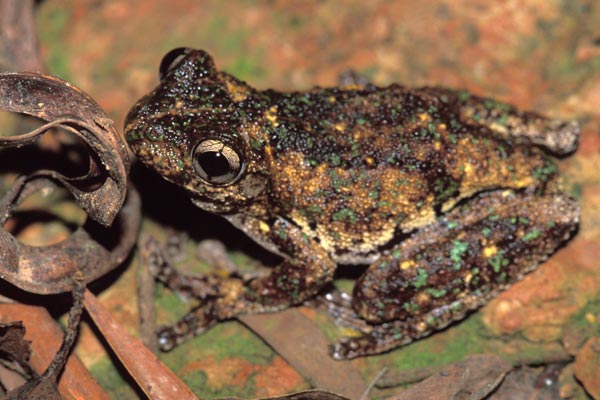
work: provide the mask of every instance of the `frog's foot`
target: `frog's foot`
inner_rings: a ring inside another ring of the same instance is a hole
[[[419,332],[416,321],[411,320],[407,321],[395,321],[378,325],[372,325],[369,332],[363,332],[361,336],[343,338],[338,342],[330,346],[329,350],[331,357],[337,360],[346,360],[358,357],[379,354],[407,344],[419,338],[429,335],[431,330]]]
[[[332,318],[336,325],[342,328],[347,328],[358,331],[362,333],[367,333],[371,331],[371,326],[355,312],[352,306],[352,296],[345,292],[339,290],[334,287],[332,287],[313,298],[305,302],[304,305],[322,310],[326,312]]]

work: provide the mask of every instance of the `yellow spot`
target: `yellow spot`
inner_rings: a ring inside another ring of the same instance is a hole
[[[415,302],[419,304],[420,305],[424,305],[430,303],[431,299],[431,296],[428,294],[424,292],[419,292],[415,297]]]
[[[403,261],[400,265],[400,269],[405,270],[406,270],[415,266],[417,264],[413,261],[415,260],[406,260],[408,261]]]
[[[277,120],[277,114],[276,116],[277,111],[277,107],[273,105],[270,109],[265,112],[265,118],[276,128],[279,124]]]
[[[269,225],[264,222],[265,221],[260,221],[259,224],[259,228],[262,232],[267,233],[271,230],[270,229]]]
[[[465,285],[469,285],[469,284],[471,281],[473,277],[472,273],[470,272],[468,272],[466,276],[464,278]]]
[[[533,185],[534,183],[534,179],[531,177],[525,177],[521,179],[515,181],[514,186],[514,187],[521,188],[522,188]]]
[[[490,258],[497,254],[498,250],[496,246],[495,245],[492,245],[484,247],[483,252],[483,253],[486,258]]]
[[[248,89],[243,86],[241,86],[237,85],[230,81],[226,81],[227,90],[228,92],[234,102],[238,102],[242,101],[246,99],[248,95],[247,90]]]
[[[469,173],[472,171],[472,165],[469,163],[465,163],[464,166],[464,172],[468,174]]]
[[[430,119],[430,115],[427,113],[420,113],[422,114],[418,114],[419,119],[424,122],[424,121],[428,121]]]
[[[592,324],[597,322],[595,317],[594,314],[588,312],[588,313],[585,314],[585,318],[589,323],[593,323]]]
[[[365,160],[366,164],[370,166],[374,164],[374,160],[373,158],[368,156],[368,157],[365,158]]]
[[[334,96],[330,96],[328,99],[329,102],[331,103],[335,103],[336,101],[335,97]]]
[[[419,332],[423,332],[428,329],[428,325],[424,322],[419,322],[416,326],[417,331]]]
[[[434,144],[434,148],[437,152],[438,151],[441,149],[441,142],[437,141]]]
[[[446,130],[447,127],[445,123],[442,123],[438,124],[437,128],[439,129],[437,130]]]
[[[341,122],[337,123],[334,126],[335,129],[340,132],[344,131],[345,127],[345,123]]]
[[[180,100],[176,102],[175,107],[177,109],[182,109],[183,107],[183,102]]]

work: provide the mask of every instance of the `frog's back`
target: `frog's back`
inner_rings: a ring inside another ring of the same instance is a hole
[[[381,248],[410,230],[429,224],[439,215],[462,199],[481,191],[502,187],[524,188],[537,185],[533,170],[551,167],[551,163],[540,149],[521,143],[512,143],[497,136],[489,127],[465,122],[461,118],[457,94],[449,90],[432,88],[407,89],[397,84],[384,88],[370,86],[356,89],[320,88],[304,93],[263,92],[270,106],[265,113],[265,127],[269,132],[270,202],[275,212],[297,222],[309,236],[317,238],[338,262],[370,262],[380,253]]]

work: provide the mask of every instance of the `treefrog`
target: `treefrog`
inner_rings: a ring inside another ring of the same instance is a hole
[[[125,136],[136,157],[169,181],[186,189],[194,205],[223,217],[268,250],[280,255],[284,260],[268,274],[253,279],[205,277],[192,284],[179,282],[180,290],[203,294],[200,304],[178,323],[159,332],[161,346],[166,350],[218,322],[245,313],[270,312],[297,305],[314,296],[332,282],[337,266],[370,265],[352,289],[351,308],[367,324],[362,336],[347,338],[331,347],[334,358],[343,359],[383,352],[434,332],[463,317],[530,272],[568,240],[578,225],[580,212],[576,201],[560,191],[557,166],[550,155],[563,156],[576,150],[580,130],[576,121],[549,119],[535,113],[520,111],[505,103],[441,87],[408,88],[397,84],[381,87],[370,84],[353,84],[288,93],[257,89],[216,68],[212,58],[204,51],[180,47],[167,54],[160,65],[160,85],[133,106],[126,119]]]

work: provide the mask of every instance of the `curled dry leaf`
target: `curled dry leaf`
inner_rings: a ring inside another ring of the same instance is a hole
[[[51,127],[59,127],[80,137],[93,152],[90,156],[89,169],[85,175],[73,178],[67,177],[53,170],[40,170],[18,179],[10,190],[0,201],[0,224],[4,224],[14,208],[25,198],[35,192],[48,189],[59,183],[72,193],[77,203],[85,210],[92,221],[88,221],[65,241],[45,247],[35,247],[22,244],[6,231],[0,229],[0,273],[4,279],[24,290],[41,294],[58,293],[73,290],[73,275],[77,270],[81,273],[84,281],[89,282],[108,272],[124,260],[135,243],[139,227],[140,215],[139,198],[134,190],[130,190],[126,198],[127,187],[126,180],[130,163],[125,144],[115,129],[113,123],[89,96],[67,82],[55,77],[32,73],[0,73],[0,109],[34,116],[49,122],[41,127],[25,134],[0,138],[0,146],[17,147],[33,143]]]
[[[90,217],[105,226],[110,225],[124,201],[126,190],[126,179],[130,164],[126,146],[118,134],[112,122],[94,100],[85,93],[67,82],[52,76],[33,73],[0,73],[0,109],[30,115],[41,119],[49,123],[29,133],[0,139],[0,146],[20,146],[34,142],[50,127],[58,126],[82,138],[94,152],[102,166],[92,157],[90,161],[90,169],[87,175],[75,178],[68,178],[53,171],[42,171],[38,172],[59,181],[72,193],[80,206],[87,212]],[[95,183],[102,178],[106,178],[99,187],[90,186],[91,180]]]

